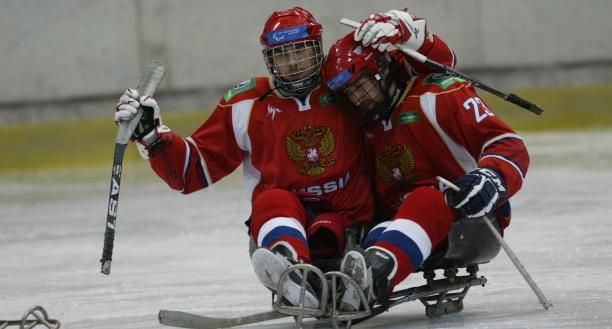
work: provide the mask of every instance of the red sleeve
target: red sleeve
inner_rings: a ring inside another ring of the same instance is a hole
[[[424,43],[417,51],[431,60],[444,65],[450,68],[454,68],[456,64],[456,58],[454,53],[450,47],[440,38],[436,35],[432,33],[431,37],[426,37]],[[416,73],[422,75],[432,73],[439,73],[436,69],[427,64],[419,62],[419,61],[409,56],[402,53],[404,59]]]
[[[149,160],[152,168],[170,187],[187,194],[204,188],[224,177],[236,169],[242,160],[242,151],[237,145],[232,124],[232,107],[220,104],[206,121],[189,137],[185,139],[175,133],[167,143],[161,146],[150,155]]]
[[[211,116],[202,126],[191,135],[192,140],[203,158],[212,182],[215,182],[226,176],[235,170],[242,163],[244,151],[240,148],[236,139],[238,135],[245,135],[248,121],[245,126],[240,128],[234,126],[233,119],[234,112],[240,109],[234,109],[232,105],[227,105],[220,103]]]
[[[507,186],[509,196],[514,195],[521,187],[529,165],[529,156],[526,148],[521,138],[514,131],[492,112],[489,108],[479,97],[471,84],[462,83],[456,85],[456,89],[451,92],[441,93],[436,97],[436,112],[440,126],[454,141],[465,148],[477,162],[477,167],[490,167],[495,169],[503,176]]]

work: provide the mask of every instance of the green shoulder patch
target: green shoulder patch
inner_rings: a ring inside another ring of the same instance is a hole
[[[320,105],[324,106],[329,104],[334,103],[335,99],[334,95],[331,93],[326,93],[319,96],[319,101]]]
[[[254,78],[250,78],[252,79],[241,82],[237,84],[226,92],[223,97],[224,97],[225,102],[229,102],[233,97],[241,93],[249,90],[254,88],[256,85],[256,79]]]
[[[420,119],[418,112],[403,112],[405,113],[400,113],[397,118],[397,125],[408,124],[417,123],[421,120]]]
[[[458,82],[463,82],[467,81],[461,78],[449,75],[441,74],[433,74],[428,77],[427,77],[423,83],[425,85],[429,85],[434,84],[439,86],[440,88],[445,89]]]

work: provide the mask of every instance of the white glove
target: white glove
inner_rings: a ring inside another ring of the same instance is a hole
[[[114,117],[115,122],[119,124],[124,123],[128,123],[137,115],[137,110],[140,106],[140,103],[136,100],[139,98],[139,94],[136,89],[128,88],[120,98],[116,106],[116,111]]]
[[[355,32],[354,37],[355,41],[360,41],[364,47],[370,46],[382,52],[394,49],[393,45],[400,44],[414,50],[418,50],[423,44],[427,33],[425,19],[416,18],[405,11],[395,10],[391,10],[385,13],[380,13],[372,15],[366,20],[361,25]]]
[[[167,137],[171,134],[170,129],[162,124],[159,105],[155,99],[147,95],[140,97],[137,89],[128,88],[120,98],[119,102],[116,106],[116,111],[114,115],[114,121],[121,125],[125,124],[132,126],[132,120],[135,120],[139,108],[142,108],[143,114],[140,118],[131,137],[138,142],[137,146],[143,158],[148,159],[148,154],[147,149],[148,149]]]

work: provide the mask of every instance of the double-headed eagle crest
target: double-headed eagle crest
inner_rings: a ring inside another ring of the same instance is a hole
[[[376,159],[376,169],[379,176],[383,181],[388,183],[394,181],[406,181],[410,182],[418,179],[419,175],[414,172],[416,161],[414,156],[409,148],[405,144],[388,145],[384,151],[379,154]]]
[[[328,127],[322,125],[318,126],[312,126],[306,123],[303,130],[294,131],[288,135],[285,142],[285,146],[289,159],[295,163],[300,174],[310,176],[320,176],[327,170],[324,168],[336,165],[336,160],[331,155],[335,148],[335,138],[332,130]]]

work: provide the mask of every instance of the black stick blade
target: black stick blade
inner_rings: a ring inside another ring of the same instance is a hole
[[[102,265],[101,266],[101,273],[106,275],[110,275],[111,263],[111,261],[109,260],[101,260]]]

